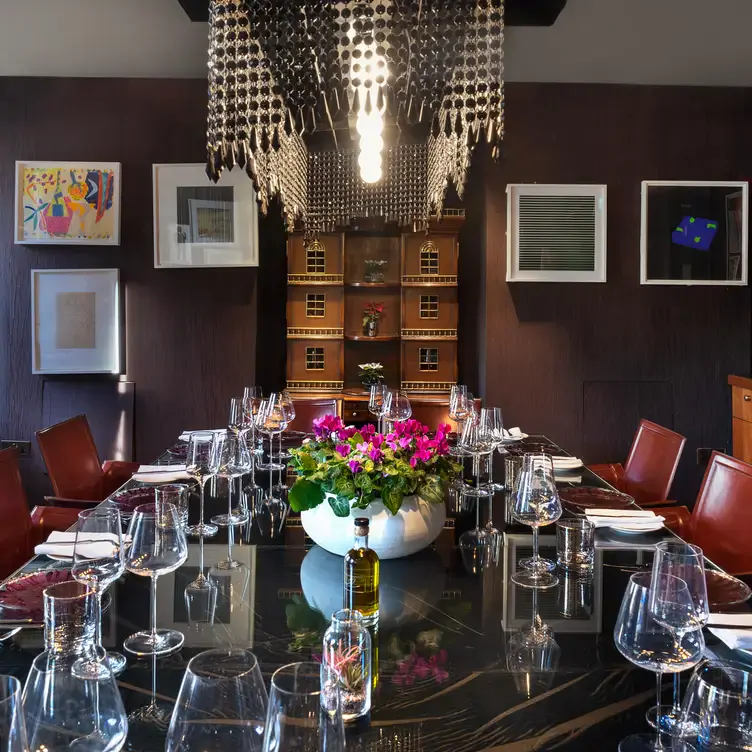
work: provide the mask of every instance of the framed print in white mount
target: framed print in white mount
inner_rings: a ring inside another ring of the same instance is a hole
[[[258,208],[252,182],[245,172],[238,168],[225,172],[216,184],[207,178],[204,164],[154,164],[153,170],[154,212],[154,268],[233,267],[258,266]]]
[[[17,161],[16,167],[14,242],[20,244],[119,245],[120,239],[120,163],[102,163],[82,161],[70,162],[29,162]]]
[[[710,285],[747,286],[748,274],[748,183],[740,181],[643,181],[641,201],[641,284],[662,285]]]
[[[31,271],[32,329],[32,374],[110,373],[118,374],[120,370],[120,328],[119,269],[37,269]]]

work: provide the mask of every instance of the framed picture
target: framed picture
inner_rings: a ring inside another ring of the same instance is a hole
[[[31,271],[32,299],[32,374],[120,373],[120,326],[119,273],[118,269],[77,269],[73,270],[37,269]]]
[[[120,241],[120,163],[74,162],[20,162],[16,163],[15,226],[14,239],[17,244],[119,245]]]
[[[748,183],[733,181],[644,181],[642,185],[641,220],[641,284],[682,285],[746,285],[748,276]]]
[[[204,164],[155,164],[153,168],[154,214],[154,268],[197,267],[238,267],[258,265],[258,208],[252,182],[244,171],[237,169],[226,171],[216,185],[207,178]]]

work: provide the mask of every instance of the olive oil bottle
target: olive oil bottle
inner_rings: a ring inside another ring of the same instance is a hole
[[[365,624],[373,623],[378,620],[379,610],[379,572],[380,564],[378,556],[373,550],[368,547],[369,523],[368,518],[355,518],[354,544],[344,557],[344,607],[358,611],[362,614]]]

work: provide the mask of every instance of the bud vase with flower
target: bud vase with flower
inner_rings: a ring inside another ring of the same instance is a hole
[[[378,303],[370,302],[364,307],[363,314],[363,332],[365,336],[374,337],[378,335],[378,331],[379,321],[383,313],[384,307],[384,303]]]

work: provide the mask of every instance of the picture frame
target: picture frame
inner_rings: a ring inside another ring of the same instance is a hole
[[[640,268],[640,283],[644,285],[706,285],[745,286],[748,282],[748,183],[744,181],[690,181],[646,180],[641,183]]]
[[[17,161],[15,165],[14,243],[22,245],[120,245],[121,164],[116,162]]]
[[[216,184],[207,178],[204,164],[153,164],[154,268],[235,267],[258,267],[258,207],[252,181],[240,168],[225,172]]]
[[[118,269],[32,269],[31,274],[31,300],[32,330],[31,345],[33,374],[120,373],[120,286]]]

